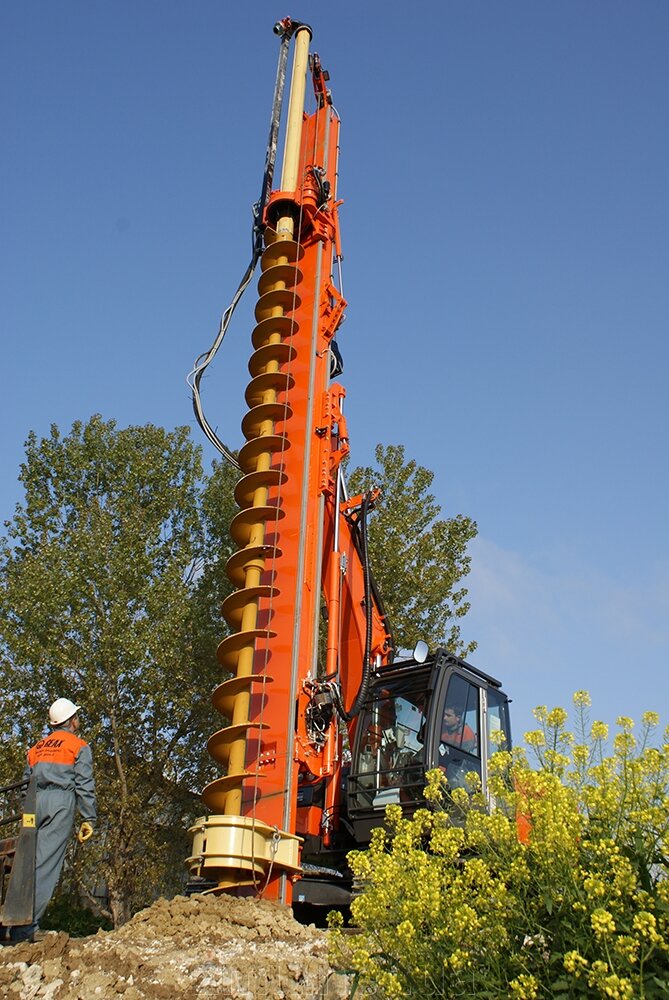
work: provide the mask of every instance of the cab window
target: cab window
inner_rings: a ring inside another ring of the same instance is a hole
[[[440,732],[438,736],[438,746],[439,764],[445,771],[450,788],[468,787],[467,774],[474,771],[481,776],[480,751],[480,729],[479,688],[458,674],[453,674],[449,680],[442,712]]]
[[[350,778],[357,793],[355,798],[357,807],[381,806],[419,797],[424,777],[422,763],[424,759],[424,731],[423,694],[400,686],[387,691],[386,697],[379,697],[361,719],[361,738],[356,766]]]
[[[488,708],[488,752],[489,756],[502,749],[510,749],[510,744],[507,701],[495,689],[489,689],[487,694]]]

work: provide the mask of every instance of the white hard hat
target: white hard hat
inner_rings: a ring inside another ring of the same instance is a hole
[[[58,698],[51,706],[49,710],[49,722],[51,726],[56,726],[66,722],[79,712],[80,706],[75,705],[73,702],[66,698]]]

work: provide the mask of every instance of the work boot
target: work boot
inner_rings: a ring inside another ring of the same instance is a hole
[[[32,942],[34,939],[34,934],[40,930],[36,924],[29,924],[31,925],[17,926],[11,926],[9,935],[11,943],[15,944],[23,942]]]

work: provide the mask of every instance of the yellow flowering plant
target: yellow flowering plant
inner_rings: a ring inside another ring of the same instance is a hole
[[[567,730],[567,713],[561,709],[536,709],[538,728],[525,736],[528,749],[497,752],[491,759],[489,784],[495,806],[491,811],[477,786],[449,791],[441,770],[429,772],[425,796],[429,806],[406,818],[397,804],[386,809],[386,828],[375,830],[368,850],[355,852],[349,858],[359,890],[350,910],[357,934],[345,937],[338,917],[331,918],[332,959],[355,973],[355,990],[380,998],[512,998],[526,1000],[596,997],[624,1000],[669,997],[669,731],[657,740],[658,716],[645,714],[638,737],[631,720],[621,716],[610,748],[605,724],[590,721],[588,693],[576,692],[574,732]]]

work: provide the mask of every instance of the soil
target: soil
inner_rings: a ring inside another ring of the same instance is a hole
[[[297,923],[289,908],[270,901],[222,896],[197,895],[158,901],[117,930],[85,938],[72,938],[63,932],[49,932],[41,942],[19,944],[0,950],[0,999],[19,1000],[191,1000],[342,1000],[350,995],[348,977],[333,971],[327,961],[327,931]]]

